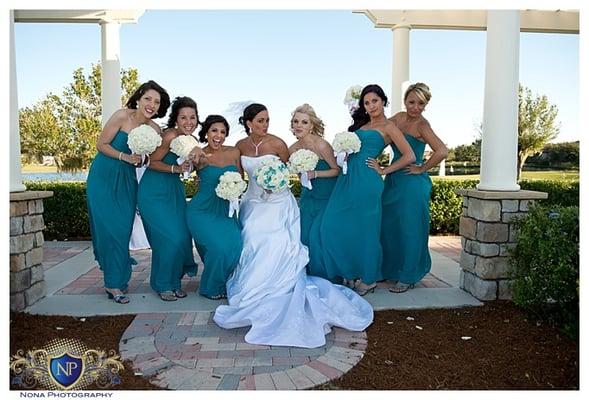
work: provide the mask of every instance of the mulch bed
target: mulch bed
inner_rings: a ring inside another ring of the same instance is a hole
[[[382,389],[546,389],[579,390],[579,344],[567,338],[556,329],[529,318],[511,302],[487,302],[483,307],[399,311],[393,310],[375,312],[375,323],[368,328],[368,347],[362,360],[345,375],[315,389],[348,390]],[[81,340],[90,348],[111,349],[118,350],[119,340],[127,326],[131,323],[133,316],[88,317],[84,322],[72,317],[56,316],[35,316],[23,313],[11,313],[10,352],[14,355],[18,349],[28,350],[43,347],[50,339],[71,337]],[[140,376],[134,375],[130,364],[126,361],[120,384],[110,390],[159,389]]]

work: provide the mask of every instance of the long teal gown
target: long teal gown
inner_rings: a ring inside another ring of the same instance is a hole
[[[431,259],[428,247],[430,217],[429,206],[432,183],[427,171],[421,174],[408,174],[402,169],[388,175],[385,179],[385,186],[383,194],[383,211],[381,237],[383,253],[382,275],[384,279],[397,280],[406,284],[413,284],[418,282],[431,270]],[[425,143],[408,134],[404,135],[416,156],[416,160],[422,160],[425,147]],[[393,161],[397,160],[401,155],[397,147],[391,143],[394,154]]]
[[[238,263],[242,248],[241,228],[238,217],[235,213],[232,218],[228,218],[229,202],[217,196],[215,190],[221,175],[228,171],[237,172],[237,167],[233,165],[219,167],[210,164],[199,171],[200,182],[198,191],[188,204],[186,212],[186,221],[199,253],[203,260],[204,268],[200,282],[199,293],[204,296],[211,297],[222,295],[226,295],[226,282]]]
[[[87,202],[94,256],[104,275],[104,284],[106,288],[126,290],[131,276],[131,260],[129,250],[129,241],[131,236],[137,200],[137,183],[135,167],[128,163],[107,156],[99,151],[91,164],[87,179]],[[115,150],[128,154],[132,154],[127,144],[127,133],[119,130],[110,144]]]
[[[375,171],[366,165],[367,158],[377,158],[385,146],[384,139],[378,131],[370,129],[355,131],[361,142],[360,152],[349,155],[347,175],[340,174],[326,208],[320,228],[320,239],[326,276],[333,281],[342,278],[350,280],[360,278],[364,283],[369,285],[381,279],[382,250],[380,240],[380,235],[382,216],[382,206],[381,197],[384,185],[382,177]]]
[[[181,280],[184,275],[195,276],[197,268],[193,258],[192,247],[192,242],[185,219],[186,199],[184,187],[178,174],[157,171],[148,168],[143,175],[139,185],[138,194],[138,205],[144,226],[146,235],[152,250],[150,281],[151,288],[158,293],[181,289]],[[176,164],[177,156],[169,151],[161,161],[171,166]]]
[[[337,181],[337,177],[330,177],[326,178],[318,178],[312,180],[312,191],[303,186],[301,193],[299,204],[300,210],[301,232],[301,242],[309,248],[309,263],[307,267],[308,274],[325,278],[327,278],[323,264],[323,260],[321,244],[319,233],[322,219],[329,199]],[[326,161],[321,159],[317,164],[316,171],[323,171],[331,169],[330,165]]]

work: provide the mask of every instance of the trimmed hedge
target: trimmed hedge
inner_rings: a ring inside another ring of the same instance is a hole
[[[513,300],[516,304],[537,317],[561,327],[568,336],[578,338],[579,322],[579,207],[557,207],[537,206],[532,208],[526,216],[517,220],[515,224],[518,231],[518,242],[512,253]]]
[[[44,220],[46,225],[45,236],[47,240],[71,238],[89,238],[90,234],[86,203],[86,182],[33,182],[29,181],[24,183],[29,190],[50,190],[54,192],[54,197],[44,200],[45,210]],[[433,179],[430,208],[431,219],[430,232],[434,234],[458,234],[459,220],[462,209],[462,202],[460,196],[456,195],[455,190],[465,188],[474,188],[479,181],[473,180],[441,180]],[[579,183],[568,181],[522,181],[520,185],[522,189],[543,191],[549,194],[548,199],[541,202],[546,205],[575,206],[579,204]],[[184,182],[187,197],[192,197],[198,189],[196,184],[191,180]],[[295,196],[299,197],[301,192],[301,185],[297,178],[291,180],[291,190]]]

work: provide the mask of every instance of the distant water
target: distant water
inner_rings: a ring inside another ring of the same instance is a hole
[[[70,173],[62,172],[60,173],[23,173],[22,175],[24,181],[79,181],[85,182],[87,178],[87,172],[82,172]]]

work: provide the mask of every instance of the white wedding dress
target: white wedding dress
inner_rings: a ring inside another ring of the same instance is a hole
[[[373,322],[373,310],[370,304],[350,289],[317,277],[307,276],[305,268],[308,262],[308,250],[300,241],[300,216],[298,206],[290,190],[268,195],[253,179],[253,171],[262,160],[278,156],[264,155],[257,157],[241,156],[242,165],[250,178],[248,188],[244,195],[240,209],[240,219],[242,223],[243,248],[238,265],[227,283],[228,305],[221,305],[216,309],[214,320],[219,326],[229,329],[252,325],[245,337],[246,343],[311,348],[323,346],[325,342],[325,335],[331,331],[331,325],[354,331],[362,331]]]

